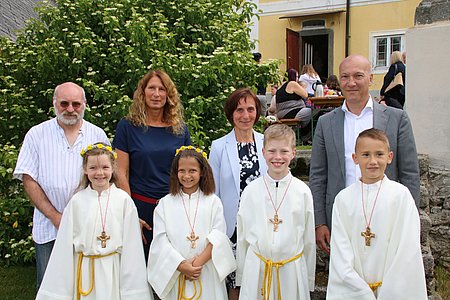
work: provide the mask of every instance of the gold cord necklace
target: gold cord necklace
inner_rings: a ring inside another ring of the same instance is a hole
[[[198,194],[196,208],[194,216],[194,219],[192,223],[191,222],[188,212],[186,208],[185,202],[182,191],[180,191],[180,195],[182,200],[185,213],[191,230],[190,234],[186,237],[189,242],[191,242],[191,248],[196,248],[196,242],[199,238],[200,237],[196,235],[194,230],[198,209],[200,193],[200,191],[198,191]]]
[[[291,177],[288,184],[286,188],[283,196],[277,208],[273,200],[268,187],[267,183],[265,179],[265,176],[263,176],[263,180],[272,205],[274,210],[274,216],[271,220],[269,217],[269,222],[273,224],[273,231],[277,233],[279,225],[284,221],[280,218],[279,217],[278,212],[281,206],[284,201],[286,195],[292,180],[293,176],[291,176]],[[275,192],[275,200],[277,200],[277,192]],[[276,182],[277,188],[278,186],[278,182]]]
[[[108,210],[109,203],[110,197],[110,188],[108,188],[108,196],[105,211],[104,218],[103,215],[102,208],[100,199],[101,193],[98,196],[98,200],[100,212],[101,219],[102,229],[101,235],[96,238],[101,241],[101,246],[102,248],[106,248],[106,241],[110,239],[110,236],[106,234],[106,218]]]
[[[361,232],[361,236],[365,239],[365,246],[370,246],[371,244],[371,239],[376,237],[375,233],[371,232],[370,226],[375,206],[378,198],[382,183],[381,179],[380,184],[374,202],[369,219],[368,221],[367,219],[364,202],[364,195],[363,182],[361,181],[362,202],[362,208],[365,220],[366,226],[366,227],[365,231]]]

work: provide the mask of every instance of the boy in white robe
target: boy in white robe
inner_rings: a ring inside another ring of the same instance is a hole
[[[387,299],[403,299],[426,300],[427,295],[424,271],[420,245],[420,218],[413,199],[408,189],[400,183],[392,181],[384,174],[387,164],[391,163],[393,154],[389,149],[389,143],[386,135],[381,131],[373,128],[362,131],[357,139],[353,159],[360,167],[362,176],[359,181],[341,191],[336,197],[333,207],[331,245],[330,270],[327,294],[327,299],[355,299],[362,300]]]
[[[310,299],[310,291],[314,291],[316,250],[315,241],[313,204],[311,192],[307,185],[292,175],[289,170],[289,165],[295,154],[295,134],[292,129],[285,125],[277,124],[269,127],[264,134],[264,141],[263,154],[268,167],[268,173],[250,183],[242,193],[237,224],[237,263],[236,282],[240,289],[240,299],[248,299],[252,300],[261,299],[261,293],[263,299]]]
[[[175,300],[182,299],[227,300],[227,294],[224,280],[228,274],[235,270],[236,265],[229,240],[226,234],[226,227],[221,200],[214,193],[214,180],[211,169],[206,158],[206,153],[199,149],[191,146],[183,147],[179,148],[172,164],[170,182],[170,193],[161,199],[154,212],[154,236],[150,249],[148,264],[148,280],[160,298]]]
[[[146,277],[145,260],[142,245],[137,210],[130,196],[126,192],[114,186],[115,176],[115,153],[110,146],[100,143],[89,146],[82,150],[84,175],[80,185],[83,189],[74,195],[64,210],[56,241],[41,285],[36,300],[87,299],[130,300],[153,299]]]

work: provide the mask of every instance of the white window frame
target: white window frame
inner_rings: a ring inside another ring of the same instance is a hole
[[[406,40],[406,29],[401,29],[397,30],[383,31],[374,32],[370,32],[370,38],[369,36],[370,46],[369,48],[370,50],[369,56],[371,61],[372,66],[372,70],[374,74],[379,74],[386,73],[390,66],[389,61],[391,53],[390,41],[389,38],[397,36],[400,36],[401,40],[400,49],[402,52],[405,50]],[[388,38],[387,49],[387,60],[385,66],[376,66],[377,50],[377,38]]]

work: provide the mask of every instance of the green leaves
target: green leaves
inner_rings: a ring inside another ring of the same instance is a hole
[[[19,35],[15,43],[0,37],[0,161],[0,206],[13,195],[18,195],[11,205],[24,205],[19,181],[12,179],[11,174],[20,145],[26,132],[33,126],[53,116],[51,97],[55,86],[66,81],[72,81],[84,87],[89,107],[86,111],[86,119],[101,127],[112,139],[118,121],[127,114],[133,93],[140,78],[151,69],[163,68],[177,85],[185,110],[185,119],[190,131],[193,144],[207,148],[213,140],[225,134],[231,129],[223,112],[223,105],[227,97],[234,89],[245,86],[254,87],[261,82],[265,84],[278,81],[278,61],[271,61],[258,65],[253,60],[251,51],[254,47],[249,38],[249,23],[257,7],[252,3],[239,0],[154,0],[56,0],[56,7],[45,1],[37,9],[40,19],[29,22]],[[25,233],[29,231],[28,224],[19,221],[8,227]],[[14,247],[30,246],[26,237],[21,245],[17,240],[13,242],[3,242],[0,247]],[[29,222],[31,207],[18,214]]]
[[[57,6],[45,5],[38,8],[40,19],[29,23],[15,43],[1,39],[2,51],[0,55],[0,81],[7,85],[0,88],[3,106],[0,119],[11,121],[6,115],[16,105],[14,113],[17,117],[9,125],[10,132],[0,131],[0,137],[18,146],[25,132],[33,125],[52,115],[44,116],[42,112],[50,112],[51,98],[47,91],[63,81],[73,81],[85,87],[91,111],[86,118],[101,126],[107,126],[108,135],[113,136],[116,122],[128,112],[127,106],[139,79],[150,69],[161,68],[165,69],[177,85],[186,110],[186,120],[192,132],[194,144],[209,146],[213,139],[219,137],[227,126],[226,119],[221,116],[223,100],[233,89],[243,86],[255,86],[259,81],[267,82],[277,80],[277,62],[258,65],[253,62],[251,52],[253,46],[248,37],[249,30],[248,23],[254,14],[255,7],[254,3],[228,0],[170,1],[157,0],[152,2],[140,0],[57,0]],[[35,106],[30,106],[28,100]]]

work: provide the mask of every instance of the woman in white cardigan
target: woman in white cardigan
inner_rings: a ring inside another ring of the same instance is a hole
[[[263,140],[263,135],[253,130],[254,124],[258,121],[261,111],[261,106],[259,101],[255,94],[248,88],[242,88],[233,92],[228,98],[225,104],[224,110],[227,118],[234,127],[232,131],[223,137],[212,142],[209,162],[212,168],[215,182],[216,193],[222,201],[227,228],[227,234],[233,244],[235,250],[236,238],[236,219],[239,206],[240,196],[245,187],[253,180],[257,178],[267,171],[267,167],[262,154]],[[235,285],[235,273],[233,272],[227,279],[227,284],[229,295],[229,299],[238,299],[239,292]]]

